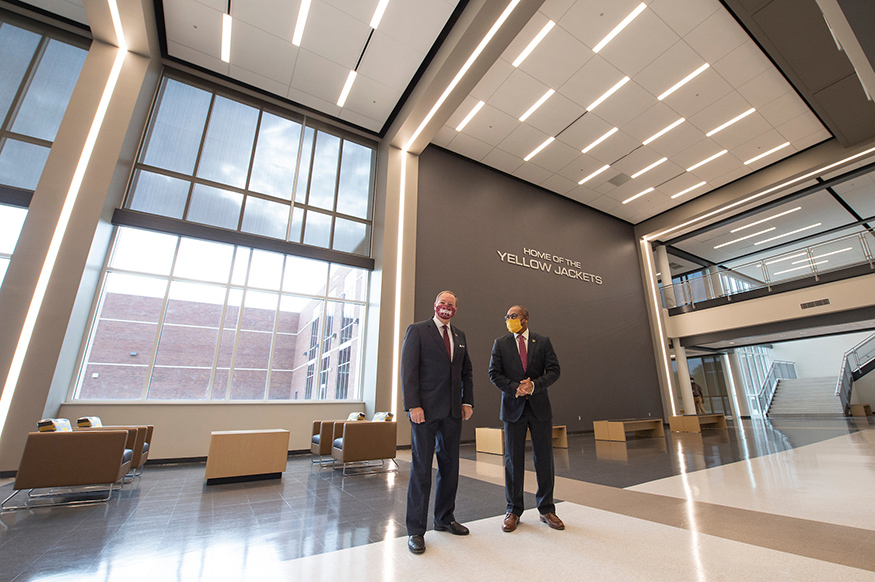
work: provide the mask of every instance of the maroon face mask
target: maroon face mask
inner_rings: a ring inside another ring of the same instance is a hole
[[[456,311],[455,307],[450,305],[442,304],[436,304],[435,307],[435,312],[438,317],[445,320],[449,320],[455,315]]]

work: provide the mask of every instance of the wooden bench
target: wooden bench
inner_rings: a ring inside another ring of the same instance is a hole
[[[851,404],[850,409],[851,415],[857,417],[873,415],[872,414],[871,406],[868,404]]]
[[[626,432],[632,432],[637,436],[646,436],[650,437],[665,436],[664,427],[662,418],[643,418],[639,419],[625,419],[594,421],[595,440],[620,441],[626,441]]]
[[[493,454],[504,454],[504,428],[499,428],[477,427],[475,430],[475,451]],[[552,427],[553,448],[568,448],[567,435],[567,429],[566,425],[557,425]],[[531,435],[527,432],[527,440],[530,440]]]
[[[720,413],[714,414],[688,415],[679,415],[670,417],[670,429],[674,432],[695,432],[700,433],[703,427],[708,428],[727,429],[727,426],[724,414]]]
[[[208,485],[249,480],[256,480],[280,478],[286,467],[290,434],[290,430],[277,429],[254,430],[212,431],[205,473]]]

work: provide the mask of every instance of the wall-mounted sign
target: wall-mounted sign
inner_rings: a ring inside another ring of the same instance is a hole
[[[581,271],[581,262],[556,255],[523,247],[522,256],[506,252],[497,251],[501,261],[542,272],[602,285],[602,277]]]

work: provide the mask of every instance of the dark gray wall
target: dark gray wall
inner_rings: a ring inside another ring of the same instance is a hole
[[[420,157],[417,232],[415,320],[431,318],[435,294],[446,288],[458,293],[459,307],[453,323],[465,332],[474,368],[475,416],[463,428],[463,440],[474,439],[474,426],[502,426],[499,417],[500,392],[490,383],[487,372],[493,340],[506,332],[503,317],[510,305],[523,304],[530,311],[530,329],[551,338],[562,368],[560,380],[550,389],[555,424],[566,424],[569,431],[592,431],[592,420],[663,415],[632,225],[430,145]],[[529,262],[534,258],[523,254],[523,247],[581,262],[579,270],[602,277],[602,285],[554,274],[562,264],[541,259],[553,268],[550,273],[502,261],[498,253],[510,253]]]

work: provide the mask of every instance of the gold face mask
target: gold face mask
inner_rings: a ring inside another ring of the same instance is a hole
[[[519,319],[506,319],[506,326],[509,332],[515,334],[519,333],[522,329],[522,325]]]

